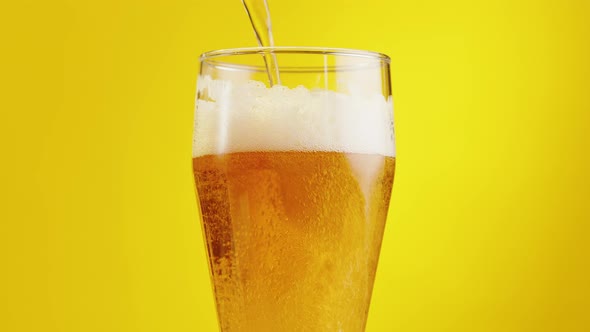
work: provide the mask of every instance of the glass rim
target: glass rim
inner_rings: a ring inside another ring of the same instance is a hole
[[[199,61],[202,62],[220,57],[242,55],[253,55],[258,54],[262,55],[267,54],[311,54],[322,55],[349,56],[377,60],[383,63],[390,64],[391,58],[387,55],[383,53],[373,51],[356,49],[344,48],[305,46],[276,46],[272,47],[252,47],[230,48],[207,51],[207,52],[200,54]]]

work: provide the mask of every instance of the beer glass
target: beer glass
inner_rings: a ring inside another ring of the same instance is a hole
[[[364,331],[394,177],[395,149],[389,65],[390,59],[384,54],[347,49],[274,47],[231,49],[208,52],[201,56],[194,124],[193,169],[218,317],[221,331]],[[265,62],[273,58],[279,69],[278,84],[271,86]]]

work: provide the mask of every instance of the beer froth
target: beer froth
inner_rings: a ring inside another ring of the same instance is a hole
[[[319,89],[310,90],[300,86],[293,89],[278,85],[268,88],[262,82],[252,81],[240,83],[223,80],[215,80],[208,76],[199,77],[194,127],[193,158],[206,155],[254,151],[315,151],[375,154],[391,157],[395,157],[395,144],[393,134],[393,109],[391,97],[387,99],[377,93],[371,95],[349,94]]]

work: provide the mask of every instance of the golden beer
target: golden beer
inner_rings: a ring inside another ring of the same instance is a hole
[[[366,51],[319,48],[276,47],[220,50],[202,54],[198,83],[194,123],[192,161],[219,323],[222,332],[363,332],[365,327],[393,182],[396,157],[393,123],[393,106],[389,78],[389,58],[382,54]],[[276,59],[280,76],[268,75],[265,59]]]
[[[378,154],[302,151],[252,151],[201,155],[193,158],[193,170],[199,198],[221,331],[364,331],[394,176],[395,158]]]

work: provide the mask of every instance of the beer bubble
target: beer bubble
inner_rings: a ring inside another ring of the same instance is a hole
[[[391,97],[387,98],[378,93],[370,95],[357,95],[318,89],[309,90],[302,86],[291,88],[278,85],[268,88],[261,82],[253,81],[239,83],[230,81],[213,79],[209,76],[200,76],[194,126],[193,157],[212,154],[255,151],[315,151],[375,154],[394,157],[395,153],[394,137],[391,135],[393,126],[393,107]]]

